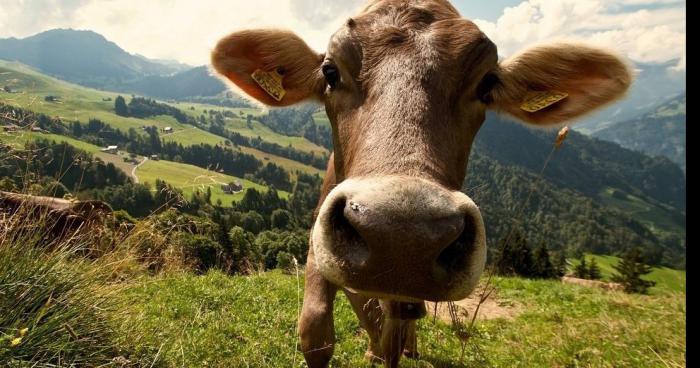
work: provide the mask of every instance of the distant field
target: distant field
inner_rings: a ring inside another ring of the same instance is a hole
[[[670,268],[653,268],[653,272],[643,278],[657,282],[656,286],[650,289],[651,294],[658,294],[668,292],[686,292],[686,271],[668,269]],[[621,259],[613,256],[608,256],[590,255],[586,255],[588,262],[591,258],[595,258],[600,268],[604,280],[610,281],[612,275],[616,273],[614,267]],[[578,260],[572,260],[572,271],[574,266],[578,264]]]
[[[614,196],[612,188],[607,188],[598,196],[604,204],[618,208],[633,218],[643,223],[654,231],[659,230],[663,230],[673,232],[684,235],[686,231],[684,225],[673,220],[672,212],[668,210],[665,206],[655,204],[638,197],[626,193],[622,194],[625,198]],[[660,227],[655,229],[655,224]]]
[[[121,94],[129,101],[129,93],[117,93],[101,91],[76,85],[44,75],[22,64],[0,60],[0,85],[9,87],[16,93],[7,93],[0,91],[0,101],[12,105],[51,116],[58,116],[67,121],[80,121],[85,123],[92,118],[99,119],[110,125],[123,131],[128,131],[131,127],[140,133],[143,126],[155,126],[159,128],[172,127],[176,132],[171,136],[162,136],[166,140],[171,140],[186,145],[205,143],[213,145],[222,142],[224,138],[179,122],[169,116],[161,116],[145,119],[122,117],[114,114],[114,99]],[[276,133],[258,123],[254,124],[253,129],[245,128],[245,117],[243,117],[243,129],[240,133],[245,136],[254,137],[260,136],[264,139],[285,146],[292,144],[295,148],[309,152],[326,152],[324,148],[316,145],[302,137],[290,137]],[[261,110],[246,108],[231,108],[195,103],[167,102],[188,114],[197,117],[210,110],[219,111],[230,111],[239,116],[242,111],[245,116],[249,114],[256,116],[263,114]],[[47,102],[43,99],[49,95],[59,96],[60,102]],[[240,119],[231,119],[231,130],[241,126]]]
[[[157,179],[163,180],[172,185],[182,190],[188,200],[194,191],[199,191],[206,192],[207,188],[211,188],[212,196],[212,203],[216,204],[217,200],[221,200],[222,206],[231,207],[233,201],[237,201],[243,198],[244,192],[231,195],[225,194],[221,188],[221,184],[225,184],[237,181],[243,185],[244,191],[249,188],[254,188],[260,191],[267,191],[267,188],[258,184],[242,179],[190,165],[161,160],[157,161],[149,160],[138,168],[136,173],[141,183],[149,183],[152,187]],[[280,197],[288,197],[289,193],[280,191],[279,193]]]
[[[45,139],[59,143],[64,142],[79,149],[92,153],[100,153],[100,147],[78,140],[66,136],[26,131],[18,131],[16,132],[0,132],[0,141],[18,148],[23,147],[27,142],[41,139]]]
[[[253,121],[249,129],[245,116],[236,118],[226,118],[226,127],[246,137],[254,138],[259,137],[266,141],[279,144],[284,147],[291,146],[298,150],[308,152],[315,152],[318,154],[328,153],[328,150],[309,141],[302,137],[296,137],[288,136],[276,133],[266,126],[259,122]]]
[[[264,164],[268,162],[272,162],[284,168],[293,175],[297,170],[308,174],[318,174],[322,177],[325,172],[308,165],[282,157],[270,154],[251,148],[250,147],[239,147],[242,152],[253,155]]]
[[[313,115],[314,120],[317,124],[326,126],[331,127],[330,121],[329,120],[325,111],[321,111],[323,112],[318,112]]]
[[[435,367],[520,367],[524,368],[577,367],[685,367],[686,337],[686,319],[685,294],[677,293],[650,296],[630,295],[550,281],[496,278],[498,304],[505,306],[516,306],[521,311],[512,319],[502,318],[478,322],[471,339],[463,348],[455,332],[446,324],[428,317],[418,322],[418,349],[422,359],[417,361],[404,359],[400,367],[422,368]],[[306,367],[299,349],[296,323],[301,301],[296,277],[275,271],[248,277],[230,277],[214,271],[204,276],[175,275],[135,282],[117,297],[128,310],[119,312],[120,332],[126,345],[151,358],[157,355],[163,367],[200,366],[231,367]],[[337,341],[331,367],[372,367],[363,357],[367,344],[367,338],[344,295],[339,292],[334,309]]]

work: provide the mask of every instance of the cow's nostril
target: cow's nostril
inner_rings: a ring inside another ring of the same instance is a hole
[[[333,232],[333,248],[336,255],[352,263],[356,266],[360,266],[367,258],[369,254],[369,250],[367,245],[360,234],[351,223],[345,215],[345,210],[347,203],[346,199],[341,199],[334,204],[330,214],[330,221]]]
[[[469,264],[469,253],[473,250],[476,239],[476,226],[475,221],[471,216],[467,216],[464,220],[464,229],[458,238],[443,250],[438,257],[436,261],[439,266],[449,273],[462,270]]]

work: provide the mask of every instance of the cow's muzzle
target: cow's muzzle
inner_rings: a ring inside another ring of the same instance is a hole
[[[348,179],[331,191],[322,206],[312,232],[313,250],[317,267],[328,280],[340,286],[350,288],[367,295],[406,301],[419,300],[445,301],[463,299],[473,290],[483,270],[486,256],[484,224],[479,209],[469,197],[458,191],[451,191],[428,180],[412,177],[392,177]]]

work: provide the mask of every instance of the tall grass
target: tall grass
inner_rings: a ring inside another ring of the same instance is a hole
[[[86,257],[94,245],[95,236],[86,231],[80,231],[61,237],[41,230],[43,222],[49,221],[46,216],[30,216],[23,210],[13,215],[4,214],[0,220],[0,366],[98,366],[116,364],[121,353],[114,342],[114,332],[110,326],[110,319],[117,307],[110,298],[110,293],[114,291],[109,282],[109,269]]]

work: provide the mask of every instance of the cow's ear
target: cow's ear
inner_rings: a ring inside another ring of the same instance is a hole
[[[229,82],[249,96],[269,106],[288,106],[304,100],[321,97],[324,87],[321,69],[323,55],[316,53],[301,39],[291,32],[276,30],[248,30],[231,34],[219,41],[212,53],[211,59],[213,68],[225,81]]]
[[[538,125],[558,124],[574,119],[623,97],[632,82],[633,76],[630,66],[621,58],[611,52],[579,43],[556,43],[530,48],[518,55],[504,61],[495,72],[490,74],[490,87],[486,100],[492,108],[505,112],[523,121]]]

